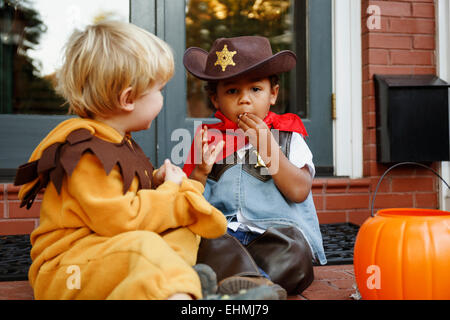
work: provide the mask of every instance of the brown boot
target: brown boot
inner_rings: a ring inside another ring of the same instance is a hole
[[[218,292],[222,294],[237,294],[242,290],[246,290],[257,287],[262,286],[268,286],[275,290],[278,296],[278,300],[286,300],[287,296],[287,291],[277,284],[264,277],[242,276],[232,276],[226,278],[219,282],[218,287]]]

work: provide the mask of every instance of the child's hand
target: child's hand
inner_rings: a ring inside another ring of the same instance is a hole
[[[202,173],[207,176],[211,171],[217,157],[223,149],[225,143],[222,139],[217,145],[208,145],[208,133],[206,125],[200,131],[195,138],[195,147],[200,157],[200,153],[202,159],[201,163],[197,165],[197,169]]]
[[[164,181],[170,181],[174,182],[179,185],[180,185],[183,179],[183,178],[187,178],[186,174],[183,172],[181,168],[172,164],[169,159],[166,159],[161,169],[165,170]]]
[[[164,182],[165,178],[165,165],[163,164],[157,171],[153,176],[152,183],[152,187],[155,189]]]
[[[249,142],[257,149],[259,153],[267,154],[269,147],[268,145],[271,141],[272,135],[266,123],[261,119],[255,115],[250,113],[244,113],[239,116],[237,124],[245,133],[245,135],[249,138]]]

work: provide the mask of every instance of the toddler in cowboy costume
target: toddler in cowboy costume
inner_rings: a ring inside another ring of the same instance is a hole
[[[292,69],[296,63],[296,55],[288,49],[274,54],[267,38],[256,36],[245,36],[233,38],[222,38],[215,41],[209,53],[199,48],[193,47],[187,49],[184,55],[184,65],[189,72],[198,78],[208,82],[206,88],[212,103],[217,110],[215,116],[222,122],[204,126],[197,131],[190,153],[183,169],[190,178],[202,182],[205,186],[204,196],[214,206],[223,212],[228,221],[228,233],[222,237],[214,240],[202,239],[197,261],[210,265],[218,275],[220,293],[232,293],[242,289],[267,284],[278,287],[279,299],[286,298],[286,293],[299,293],[309,286],[313,279],[312,262],[326,263],[318,221],[311,191],[312,179],[316,175],[311,152],[303,138],[307,134],[300,118],[294,114],[278,115],[270,111],[270,106],[276,103],[279,88],[277,75]]]

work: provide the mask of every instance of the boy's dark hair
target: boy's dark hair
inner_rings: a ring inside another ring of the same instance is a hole
[[[218,81],[208,81],[204,88],[207,92],[209,96],[213,95],[217,93],[217,87]],[[269,80],[272,88],[277,85],[279,84],[279,76],[275,74],[268,77]]]

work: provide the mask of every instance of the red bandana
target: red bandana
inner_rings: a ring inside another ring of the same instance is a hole
[[[227,157],[243,147],[244,147],[247,142],[242,130],[237,125],[237,124],[228,119],[222,112],[217,111],[214,116],[222,121],[221,122],[212,124],[205,124],[198,127],[196,131],[196,135],[198,134],[199,130],[205,126],[208,128],[208,144],[216,145],[218,143],[223,140],[226,142],[222,151],[217,157],[216,162]],[[307,133],[301,119],[296,114],[290,113],[279,115],[273,112],[269,112],[264,121],[270,129],[276,129],[280,131],[297,132],[303,136],[307,136]],[[194,142],[193,142],[188,156],[183,169],[187,176],[189,177],[195,166],[195,165],[201,161],[196,158],[194,162]]]

